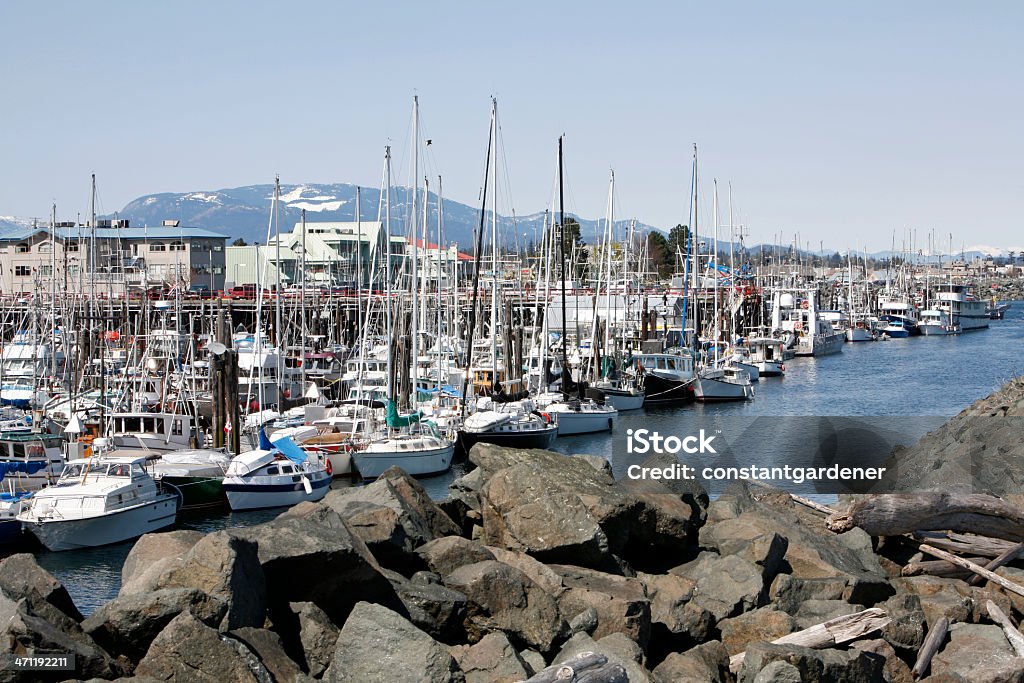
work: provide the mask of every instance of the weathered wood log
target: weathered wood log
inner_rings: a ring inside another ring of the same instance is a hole
[[[1024,657],[1024,637],[1008,617],[993,601],[989,600],[986,603],[987,612],[994,622],[1001,626],[1008,641],[1016,653],[1018,657]]]
[[[816,649],[827,648],[861,638],[865,635],[886,626],[890,620],[886,612],[879,608],[870,608],[857,613],[841,616],[771,641],[774,644],[791,644]],[[745,657],[745,651],[730,657],[730,670],[734,673],[738,673]]]
[[[1016,559],[1024,549],[1024,542],[1008,549],[984,565],[985,569],[992,571]],[[968,580],[969,585],[980,585],[982,581],[982,576],[975,575]],[[979,564],[982,562],[975,561]]]
[[[981,494],[939,492],[911,494],[875,494],[859,500],[847,511],[830,516],[826,521],[826,528],[840,534],[856,526],[873,536],[894,536],[921,530],[949,530],[975,533],[986,536],[1019,542],[1024,541],[1024,510],[994,496]]]
[[[973,562],[926,544],[920,544],[921,551],[965,568],[1019,595],[1024,596],[1024,587],[1001,576]]]
[[[929,631],[926,638],[921,647],[911,673],[915,679],[922,677],[928,670],[932,658],[944,642],[949,623],[947,617],[941,617],[932,627]]]
[[[797,503],[827,515],[834,515],[838,513],[836,509],[831,507],[793,493],[789,493],[790,498]],[[764,488],[773,489],[778,488],[771,484],[755,478],[751,478],[746,480],[753,484]]]
[[[947,578],[970,578],[976,575],[967,569],[943,560],[923,560],[925,561],[910,562],[902,568],[901,575],[907,577],[925,575]],[[969,560],[980,565],[987,562],[990,558],[978,557],[970,557]]]
[[[524,683],[628,683],[628,676],[621,665],[609,663],[607,657],[601,654],[592,652],[585,652],[571,658],[563,663],[549,666],[528,679]]]
[[[967,534],[952,532],[916,531],[912,534],[914,539],[926,542],[935,547],[954,552],[989,557],[997,557],[1007,550],[1016,546],[1013,542],[981,536],[974,534]]]

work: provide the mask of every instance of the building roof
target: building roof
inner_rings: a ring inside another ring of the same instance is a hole
[[[193,227],[179,227],[156,226],[150,227],[109,228],[99,227],[94,230],[98,239],[110,239],[133,240],[186,238],[200,238],[225,239],[229,236],[205,228]],[[0,228],[0,241],[8,242],[25,240],[37,234],[48,236],[51,231],[49,227],[20,227]],[[93,230],[85,225],[77,227],[63,227],[52,230],[58,239],[91,238]]]

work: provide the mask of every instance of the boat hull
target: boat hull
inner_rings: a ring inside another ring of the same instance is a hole
[[[174,524],[178,507],[178,495],[162,495],[155,501],[105,515],[74,519],[50,519],[39,521],[23,521],[23,527],[36,536],[47,549],[53,551],[62,551],[109,545],[129,540],[167,527]]]
[[[196,476],[196,477],[166,475],[160,478],[160,482],[172,486],[180,492],[182,497],[181,511],[187,511],[218,508],[226,506],[228,502],[223,489],[223,477]]]
[[[775,376],[780,376],[784,375],[784,364],[780,361],[761,361],[756,363],[759,374],[766,377]]]
[[[693,386],[693,380],[674,380],[661,377],[649,373],[644,376],[645,405],[659,405],[690,402],[694,401]]]
[[[697,401],[704,402],[740,401],[751,398],[751,390],[749,385],[714,378],[698,377],[695,382],[694,389],[694,394]]]
[[[328,493],[331,477],[325,472],[305,474],[310,482],[311,492],[307,493],[301,480],[282,483],[258,483],[225,481],[223,486],[230,508],[234,511],[293,506],[301,502],[321,500]]]
[[[551,416],[558,428],[557,432],[559,436],[593,433],[613,430],[617,415],[613,412],[597,412],[583,411],[581,412],[552,412]]]
[[[813,335],[813,338],[801,337],[795,350],[795,356],[811,356],[816,357],[838,353],[842,351],[845,338],[845,334],[838,332],[830,334]]]
[[[486,443],[506,447],[528,449],[547,449],[553,444],[558,432],[557,427],[553,425],[542,430],[535,430],[520,432],[489,432],[479,433],[463,431],[459,431],[459,444],[466,453],[477,443]]]
[[[620,412],[639,409],[643,407],[645,400],[645,396],[644,392],[630,392],[625,390],[605,389],[600,390],[604,395],[604,402]]]
[[[390,451],[358,451],[353,453],[353,462],[362,479],[375,479],[392,466],[399,467],[413,477],[429,476],[443,473],[450,469],[455,447],[453,443],[446,447],[414,452]]]

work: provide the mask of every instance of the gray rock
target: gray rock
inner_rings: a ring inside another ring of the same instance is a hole
[[[651,675],[643,666],[643,653],[634,641],[621,634],[614,634],[596,641],[586,633],[577,633],[568,640],[556,656],[552,657],[552,665],[563,664],[575,656],[588,652],[595,652],[606,656],[609,663],[617,664],[625,670],[627,679],[630,683],[648,683],[653,680]]]
[[[272,614],[289,614],[288,602],[313,602],[326,612],[334,623],[343,623],[353,605],[362,599],[388,605],[399,610],[403,609],[391,584],[381,572],[380,567],[364,543],[332,508],[323,504],[301,503],[270,522],[231,532],[259,542],[258,555],[268,584],[274,588],[269,597]]]
[[[803,603],[795,616],[797,630],[802,630],[835,618],[864,610],[864,606],[851,604],[841,600],[808,600]]]
[[[497,630],[501,631],[518,647],[527,647],[546,653],[551,651],[556,641],[567,634],[568,626],[562,618],[555,600],[520,570],[496,561],[485,561],[458,568],[445,578],[446,586],[465,595],[468,600],[467,616],[465,626],[470,642],[479,641],[486,633]]]
[[[777,660],[770,663],[757,673],[754,679],[754,683],[801,683],[802,679],[800,670],[791,664],[781,660]]]
[[[790,614],[796,614],[802,604],[809,600],[841,600],[850,593],[850,583],[846,577],[829,577],[809,578],[797,577],[787,574],[780,574],[773,581],[769,590],[770,601],[778,608]]]
[[[406,615],[413,624],[441,642],[454,643],[463,636],[463,625],[467,609],[467,600],[465,595],[439,584],[415,582],[406,579],[396,572],[384,571],[406,611]]]
[[[672,574],[689,578],[696,583],[692,601],[710,612],[719,621],[760,606],[766,602],[766,586],[762,578],[763,569],[751,562],[736,556],[722,556],[712,553],[702,553],[696,560],[671,570]]]
[[[135,674],[142,677],[149,677],[159,680],[184,680],[202,683],[224,683],[228,681],[258,681],[262,683],[270,683],[273,679],[270,673],[244,644],[231,638],[224,638],[215,630],[205,625],[188,612],[182,612],[169,623],[152,642],[145,656],[136,667]]]
[[[923,644],[926,628],[926,620],[919,596],[915,594],[900,593],[888,599],[882,607],[890,618],[889,624],[882,629],[882,637],[893,647],[916,652]]]
[[[85,677],[115,678],[125,673],[121,664],[115,661],[68,615],[42,598],[34,589],[29,595],[15,600],[0,591],[0,640],[6,652],[12,655],[44,655],[62,653],[69,653],[75,656],[77,675]],[[9,670],[0,673],[1,680],[22,681],[38,681],[38,672],[28,671],[20,672]]]
[[[473,530],[482,524],[482,518],[479,492],[483,485],[483,470],[476,468],[449,484],[449,496],[438,504],[453,521],[460,526],[461,534],[468,537],[472,536]]]
[[[306,669],[311,676],[318,679],[330,665],[334,655],[340,630],[321,609],[311,602],[291,603],[290,608],[297,618],[298,635]]]
[[[1002,683],[1006,681],[1024,681],[1024,658],[1018,658],[1009,645],[999,626],[958,623],[951,626],[946,644],[932,659],[931,668],[932,672],[948,672],[959,675],[973,683]]]
[[[592,634],[598,625],[599,616],[596,610],[592,607],[587,607],[569,620],[569,629],[572,634],[583,632],[588,634]]]
[[[421,569],[422,560],[415,553],[416,549],[429,541],[448,536],[458,535],[462,529],[436,504],[432,501],[418,482],[399,468],[390,468],[368,486],[331,490],[322,502],[338,512],[346,521],[351,529],[363,539],[367,546],[381,564],[404,573],[411,573],[410,569]]]
[[[131,662],[136,663],[143,657],[158,634],[176,617],[184,611],[189,611],[199,620],[208,626],[218,628],[227,611],[227,603],[195,588],[168,588],[146,593],[119,596],[96,609],[82,624],[82,629],[107,651],[126,656]]]
[[[697,585],[694,580],[673,574],[655,575],[641,573],[637,576],[645,583],[648,598],[651,602],[651,636],[648,650],[654,660],[660,660],[669,654],[685,651],[697,644],[709,640],[718,622],[711,612],[692,600]]]
[[[431,570],[443,577],[458,567],[476,562],[496,559],[493,553],[482,545],[458,536],[448,536],[430,541],[417,549],[417,553]]]
[[[331,666],[323,678],[331,682],[351,681],[361,683],[446,683],[462,681],[464,677],[446,648],[398,614],[382,606],[359,601],[352,609],[340,633]]]
[[[523,552],[509,550],[492,546],[486,546],[496,560],[520,570],[551,595],[557,598],[565,589],[562,583],[562,577],[543,563]]]
[[[750,643],[763,642],[771,642],[778,638],[798,630],[794,618],[785,612],[768,607],[764,607],[729,619],[722,620],[718,624],[722,642],[729,654],[733,655],[745,651]]]
[[[81,621],[82,616],[64,586],[46,570],[39,566],[34,557],[28,553],[18,553],[0,560],[0,591],[10,599],[15,600],[35,595],[58,609],[73,620]]]
[[[244,644],[258,659],[271,675],[275,681],[295,681],[303,677],[301,669],[285,652],[280,637],[275,633],[266,629],[245,627],[230,632],[228,635]]]
[[[642,580],[603,573],[595,570],[567,565],[550,565],[551,569],[559,574],[566,589],[558,599],[559,609],[563,615],[577,615],[589,608],[597,613],[597,625],[591,634],[596,640],[614,633],[623,633],[642,648],[646,648],[650,637],[651,619],[651,606]]]
[[[741,517],[723,520],[717,523],[704,526],[700,532],[700,542],[702,546],[716,549],[720,555],[737,555],[764,568],[763,579],[769,584],[778,573],[784,560],[788,546],[788,540],[774,531],[765,531],[760,524],[752,523],[750,517]]]
[[[172,567],[180,565],[188,551],[205,536],[201,532],[188,530],[176,530],[174,531],[145,534],[136,541],[129,552],[122,567],[122,581],[120,591],[121,595],[145,592],[156,589],[159,578]]]
[[[548,666],[545,658],[538,651],[526,649],[520,652],[520,658],[524,663],[530,676],[534,675]]]
[[[656,679],[665,683],[726,683],[732,680],[729,670],[729,654],[721,642],[715,641],[708,641],[681,653],[672,653],[654,669],[653,673]]]
[[[894,579],[893,584],[903,592],[919,595],[921,606],[928,624],[933,624],[942,616],[947,617],[951,623],[962,622],[977,623],[988,619],[985,605],[988,600],[995,602],[1005,613],[1010,614],[1012,609],[1012,602],[1003,591],[990,586],[970,586],[965,581],[929,576],[916,576]]]
[[[850,643],[848,647],[878,655],[884,658],[885,662],[883,673],[886,683],[913,683],[914,679],[911,670],[911,665],[900,658],[893,646],[885,640],[880,638],[856,640]],[[907,652],[908,658],[912,663],[916,658],[916,653]]]
[[[755,643],[748,648],[736,683],[754,683],[759,675],[774,662],[783,662],[799,670],[801,683],[833,683],[838,680],[847,683],[879,683],[883,680],[884,658],[876,654],[854,650],[841,650],[835,649],[815,650],[801,646]],[[770,682],[771,676],[792,675],[787,668],[776,665],[765,676]]]
[[[457,658],[459,667],[465,676],[466,683],[513,683],[524,680],[532,675],[529,667],[502,633],[492,633],[485,636],[477,643],[468,648]]]

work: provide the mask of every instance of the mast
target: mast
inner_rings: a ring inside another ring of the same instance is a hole
[[[301,318],[300,333],[300,394],[304,396],[306,388],[306,365],[305,361],[307,333],[306,328],[306,302],[305,297],[307,264],[306,239],[306,209],[302,208],[301,213],[302,246],[301,269],[300,298],[300,314]],[[278,356],[282,355],[279,348]],[[281,380],[279,376],[278,380],[279,384]]]
[[[275,297],[275,319],[274,324],[275,340],[278,350],[276,357],[276,373],[278,389],[278,407],[283,407],[283,396],[280,382],[283,376],[283,326],[281,264],[280,206],[280,176],[276,173],[273,203],[274,212],[276,261]],[[257,247],[256,261],[258,270],[260,266],[258,255],[259,248]],[[257,331],[258,333],[260,320],[258,316],[257,321]],[[262,291],[258,291],[258,296],[262,300]],[[262,366],[262,358],[259,362]]]
[[[361,207],[360,203],[361,193],[361,188],[357,186],[356,191],[355,209],[357,228],[356,259],[356,315],[357,321],[361,319],[362,309],[361,293],[363,281],[362,270],[361,250],[362,242],[361,219]],[[357,335],[360,330],[356,329]]]
[[[419,115],[418,104],[418,96],[414,96],[413,109],[413,175],[414,185],[413,190],[411,219],[408,232],[412,249],[410,293],[412,297],[412,304],[411,325],[412,329],[409,365],[411,374],[409,405],[414,411],[416,404],[416,376],[419,348],[418,330],[419,314],[418,279],[418,257],[419,247],[417,243],[419,182],[418,177],[418,119]]]
[[[497,223],[497,102],[492,96],[492,137],[494,141],[495,154],[492,160],[492,216],[491,226],[492,260],[491,313],[491,354],[493,369],[492,384],[498,381],[497,332],[499,318],[498,303],[498,256]]]
[[[571,374],[568,362],[567,352],[566,321],[566,236],[564,207],[563,150],[563,135],[558,138],[558,176],[559,198],[560,254],[561,298],[562,330],[562,393],[566,395],[566,380],[571,380]],[[579,385],[576,389],[582,398]]]
[[[385,265],[386,297],[385,301],[386,311],[386,336],[389,346],[387,361],[387,390],[388,400],[394,402],[395,398],[394,388],[393,337],[392,303],[391,298],[391,276],[391,206],[390,202],[391,186],[391,146],[385,146],[385,173],[386,177],[385,196]]]
[[[713,195],[713,221],[714,225],[713,248],[714,267],[712,272],[713,282],[713,294],[714,300],[713,305],[714,325],[713,329],[714,333],[714,366],[717,367],[719,362],[719,351],[720,325],[718,287],[719,264],[718,263],[718,224],[719,220],[718,209],[717,179],[713,179],[714,190]]]

